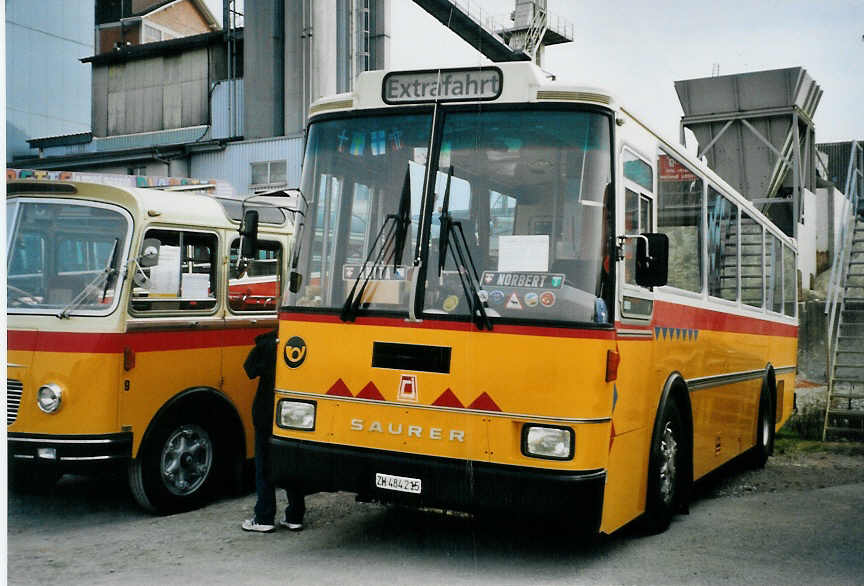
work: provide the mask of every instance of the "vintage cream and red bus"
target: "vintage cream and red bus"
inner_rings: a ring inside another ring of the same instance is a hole
[[[281,307],[273,441],[276,482],[310,492],[344,490],[372,500],[468,511],[484,508],[544,516],[608,534],[640,516],[651,530],[664,530],[675,512],[687,507],[690,483],[745,452],[759,465],[769,456],[775,432],[792,412],[797,341],[795,243],[730,186],[676,143],[664,140],[604,91],[561,84],[530,63],[468,69],[361,74],[354,92],[318,101],[312,106],[302,181],[304,224],[298,231],[290,285]]]
[[[254,450],[250,411],[256,383],[245,376],[242,365],[256,335],[273,329],[292,223],[278,208],[260,205],[260,238],[251,258],[237,262],[242,201],[197,194],[67,181],[14,180],[7,182],[7,292],[8,330],[7,401],[8,457],[12,487],[48,489],[62,473],[96,472],[111,464],[127,465],[133,494],[143,507],[162,512],[198,506],[219,487],[241,486],[243,469]]]

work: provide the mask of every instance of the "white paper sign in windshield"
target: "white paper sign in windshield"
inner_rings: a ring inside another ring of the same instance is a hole
[[[499,240],[498,272],[549,272],[549,235],[516,235],[510,236],[500,235]]]
[[[502,72],[496,68],[485,68],[481,69],[443,70],[395,73],[391,73],[384,77],[382,92],[384,101],[391,104],[442,101],[494,100],[500,96],[502,88]]]

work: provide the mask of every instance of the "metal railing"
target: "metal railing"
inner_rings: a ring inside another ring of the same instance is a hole
[[[484,9],[477,0],[451,0],[451,3],[488,31],[497,35],[497,31],[505,28],[489,11]]]
[[[509,17],[498,12],[494,14],[482,6],[478,0],[451,0],[451,3],[476,22],[492,33],[502,30],[508,30],[515,27]],[[560,16],[551,16],[547,11],[545,20],[547,29],[569,39],[575,38],[575,25]]]
[[[846,194],[849,207],[841,224],[840,236],[835,247],[824,313],[828,316],[826,343],[828,390],[822,440],[825,440],[833,388],[835,352],[838,341],[836,337],[839,333],[839,314],[845,305],[845,291],[848,277],[849,261],[852,254],[853,241],[860,197],[863,185],[859,178],[864,177],[858,163],[858,150],[864,150],[859,142],[855,141],[851,144],[849,164],[846,181]]]
[[[847,245],[847,240],[854,228],[859,198],[858,177],[861,173],[856,164],[857,151],[863,147],[856,141],[851,144],[849,163],[846,182],[847,200],[850,206],[849,211],[841,225],[841,233],[838,241],[839,245],[835,247],[826,301],[825,314],[830,316],[829,321],[829,334],[831,334],[839,296],[843,289],[840,284],[845,285],[847,257],[851,247]],[[831,345],[833,337],[829,335],[827,342]]]

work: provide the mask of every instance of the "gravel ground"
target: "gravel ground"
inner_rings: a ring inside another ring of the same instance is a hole
[[[235,584],[402,584],[689,583],[860,583],[864,572],[864,535],[858,527],[864,502],[864,444],[781,441],[764,470],[750,470],[735,462],[697,482],[691,515],[679,517],[664,535],[647,539],[626,529],[590,548],[575,549],[559,536],[527,531],[502,519],[497,526],[483,526],[466,519],[358,503],[347,493],[308,496],[306,528],[300,535],[281,530],[274,535],[250,535],[239,530],[241,520],[251,515],[255,494],[221,500],[195,512],[154,518],[136,507],[122,476],[104,478],[64,477],[48,495],[8,495],[8,584]],[[799,407],[819,404],[820,387],[799,394]],[[674,572],[664,566],[674,557]]]

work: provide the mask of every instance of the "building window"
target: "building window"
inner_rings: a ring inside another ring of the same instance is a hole
[[[146,23],[142,25],[142,38],[141,43],[144,44],[148,43],[157,42],[163,40],[162,31]]]
[[[255,162],[251,163],[251,187],[252,191],[263,188],[285,187],[287,183],[287,161],[283,160],[269,161]]]

